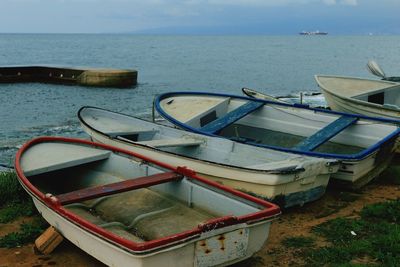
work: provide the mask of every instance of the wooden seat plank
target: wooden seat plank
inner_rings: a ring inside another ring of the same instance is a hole
[[[174,139],[165,139],[157,140],[141,141],[136,143],[141,144],[147,145],[158,148],[167,147],[176,147],[193,146],[197,146],[205,142],[202,140],[195,139],[189,138],[176,138]]]
[[[138,134],[153,134],[157,133],[157,131],[153,129],[136,129],[138,130],[124,131],[118,131],[106,132],[105,134],[111,137],[124,136],[126,136]]]
[[[229,112],[223,116],[219,118],[218,118],[202,127],[201,130],[210,133],[214,134],[233,123],[238,120],[240,119],[264,105],[264,103],[262,102],[252,101],[248,101],[248,102]]]
[[[124,192],[137,189],[148,187],[159,184],[179,180],[183,178],[183,175],[173,172],[165,172],[148,176],[131,179],[109,184],[88,188],[83,189],[58,195],[55,197],[59,200],[60,204],[65,205],[73,203],[110,195]]]
[[[326,142],[351,125],[355,123],[359,119],[356,117],[342,116],[337,119],[311,136],[299,143],[294,148],[299,151],[310,151],[314,150],[318,147]]]

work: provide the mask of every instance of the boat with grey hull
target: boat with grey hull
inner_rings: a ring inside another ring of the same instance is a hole
[[[271,200],[284,207],[299,205],[318,199],[323,195],[331,174],[336,172],[338,168],[338,161],[330,159],[321,159],[280,152],[238,143],[225,139],[201,135],[154,123],[130,116],[94,107],[84,107],[79,110],[78,115],[82,128],[91,136],[92,140],[132,151],[155,158],[174,166],[184,165],[196,170],[198,174],[223,184],[260,197]]]

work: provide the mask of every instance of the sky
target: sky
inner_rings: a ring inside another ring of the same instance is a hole
[[[296,34],[301,31],[327,31],[331,34],[343,35],[350,34],[400,34],[400,0],[223,0],[144,0],[140,1],[134,0],[0,0],[0,33],[127,33],[150,34],[258,34],[287,35]]]

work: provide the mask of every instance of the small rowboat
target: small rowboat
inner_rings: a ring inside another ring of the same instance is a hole
[[[195,170],[198,174],[223,184],[257,196],[271,200],[283,207],[299,205],[318,199],[323,195],[329,181],[330,175],[338,170],[338,161],[330,159],[321,159],[296,155],[237,143],[230,140],[196,134],[166,126],[157,124],[123,114],[92,107],[82,107],[78,113],[78,117],[85,132],[89,134],[94,141],[133,151],[152,158],[156,158],[175,167],[183,165]]]
[[[35,205],[44,218],[69,240],[80,248],[109,266],[210,266],[231,264],[250,257],[264,245],[268,237],[271,220],[281,213],[278,206],[231,189],[199,177],[191,170],[184,167],[175,168],[168,165],[134,153],[109,146],[76,139],[49,137],[42,137],[26,143],[16,154],[15,167],[20,183],[31,196]]]
[[[321,75],[316,75],[315,78],[324,95],[327,102],[332,110],[361,114],[369,116],[396,119],[400,119],[400,83],[383,80],[375,80],[359,78]]]
[[[332,178],[351,183],[353,187],[360,187],[381,173],[389,164],[395,152],[396,145],[395,141],[400,132],[397,126],[397,120],[371,118],[366,116],[342,113],[319,109],[297,104],[287,104],[233,95],[193,92],[174,92],[160,95],[155,99],[155,109],[166,119],[177,126],[187,130],[205,135],[222,137],[259,147],[267,148],[310,156],[338,159],[342,162],[338,172],[332,175]]]

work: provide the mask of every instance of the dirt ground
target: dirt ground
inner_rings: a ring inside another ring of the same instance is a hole
[[[388,181],[388,179],[380,179],[366,186],[360,192],[345,192],[335,189],[329,189],[326,195],[321,199],[312,203],[307,204],[302,207],[297,207],[285,210],[280,218],[274,221],[271,227],[269,239],[263,249],[250,259],[234,266],[253,266],[257,267],[266,266],[297,266],[302,265],[303,261],[295,249],[289,249],[282,245],[282,240],[287,237],[302,236],[309,236],[312,227],[331,219],[338,217],[358,217],[360,211],[364,205],[389,200],[400,198],[400,186]],[[33,244],[17,248],[9,249],[0,248],[0,267],[10,266],[33,266],[37,267],[46,266],[105,266],[66,240],[50,255],[46,256],[34,254]],[[17,220],[11,224],[0,224],[0,237],[10,232],[17,230],[20,223],[27,220],[26,218]],[[391,170],[385,176],[392,176],[400,172]],[[324,245],[325,241],[317,238],[317,245]]]

